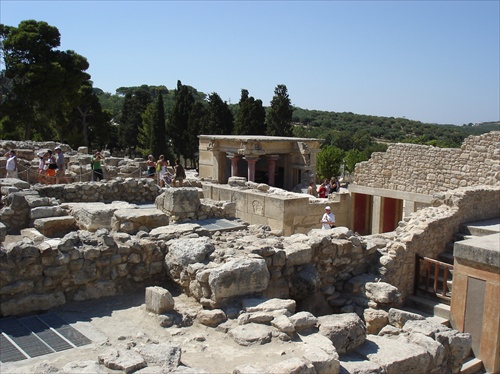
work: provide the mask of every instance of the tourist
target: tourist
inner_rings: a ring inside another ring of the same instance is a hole
[[[186,177],[185,171],[183,167],[180,163],[179,159],[175,159],[174,173],[174,178],[173,183],[175,188],[177,184],[178,181],[179,183],[179,187],[183,187],[183,180],[187,178]]]
[[[307,190],[307,194],[314,196],[316,196],[316,191],[315,184],[312,180],[309,184],[309,186]]]
[[[91,158],[92,178],[93,181],[100,181],[104,178],[102,169],[101,162],[103,158],[101,154],[98,150],[94,150],[94,154]]]
[[[45,180],[46,184],[50,184],[54,183],[55,179],[57,166],[56,161],[56,159],[53,154],[51,150],[48,150],[46,154],[46,161],[45,159],[46,166],[45,168],[46,172],[46,176]]]
[[[331,210],[330,206],[326,206],[325,208],[325,212],[322,217],[320,223],[322,223],[322,229],[330,229],[335,228],[335,217]]]
[[[317,193],[318,191],[318,197],[321,198],[326,198],[327,194],[327,190],[326,186],[327,182],[327,179],[325,179],[318,188]]]
[[[9,150],[5,155],[6,158],[7,156],[6,167],[6,177],[9,178],[18,178],[18,162],[16,154],[14,150]]]
[[[147,161],[146,160],[147,172],[147,177],[151,178],[155,178],[154,177],[156,173],[156,163],[154,160],[154,159],[153,155],[149,155]]]
[[[56,184],[59,184],[61,178],[64,177],[66,183],[69,183],[66,177],[65,176],[65,162],[64,155],[60,147],[58,146],[54,148],[54,149],[57,155],[56,158],[56,164],[57,168],[56,175]]]
[[[167,177],[169,177],[167,170],[167,167],[171,165],[170,164],[169,160],[165,160],[165,156],[163,155],[164,154],[160,155],[157,163],[156,164],[156,170],[158,173],[158,182],[160,186],[161,187],[165,187],[165,184],[169,184],[167,181]]]
[[[46,162],[47,152],[41,151],[40,150],[37,154],[38,158],[39,156],[38,175],[37,179],[38,183],[42,184],[45,182],[46,168]]]
[[[332,177],[330,181],[330,193],[337,192],[339,192],[340,188],[340,183],[336,177]]]

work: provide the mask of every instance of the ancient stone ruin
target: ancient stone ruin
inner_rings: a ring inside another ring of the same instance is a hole
[[[145,314],[155,315],[159,329],[181,331],[197,324],[213,330],[212,334],[222,341],[228,339],[249,355],[246,363],[229,369],[235,373],[459,373],[472,345],[472,336],[404,308],[405,300],[413,291],[415,254],[432,257],[443,251],[447,240],[473,214],[473,219],[498,217],[500,187],[486,185],[459,188],[436,194],[429,205],[414,212],[399,223],[394,231],[363,236],[349,229],[348,221],[333,230],[322,230],[303,220],[292,221],[293,232],[274,223],[272,216],[278,207],[307,206],[306,217],[332,201],[304,197],[250,182],[232,186],[192,181],[191,187],[160,189],[152,179],[118,177],[102,182],[79,182],[65,185],[35,186],[20,180],[1,179],[3,207],[0,211],[0,316],[4,317],[51,310],[72,302],[99,299],[144,290]],[[125,345],[103,346],[92,362],[75,360],[63,367],[47,366],[34,368],[40,372],[104,372],[108,369],[129,373],[192,372],[210,372],[201,365],[188,367],[183,363],[183,344],[135,337]],[[278,341],[292,348],[283,358],[263,366],[251,351],[260,346],[276,347]],[[227,219],[238,224],[231,230],[209,230],[200,223],[207,219]],[[258,201],[262,208],[245,212],[253,220],[262,213],[262,223],[249,223],[237,218],[245,207],[243,197],[248,201]],[[179,310],[173,295],[187,296],[197,306],[192,310]],[[350,201],[336,196],[339,212],[349,210]],[[1,363],[2,371],[16,368],[15,363]]]

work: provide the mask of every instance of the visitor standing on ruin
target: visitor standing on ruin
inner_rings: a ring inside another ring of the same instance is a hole
[[[326,186],[327,182],[327,179],[325,179],[318,188],[318,197],[321,198],[326,198],[327,194],[327,190]]]
[[[56,158],[56,164],[57,168],[56,175],[56,184],[59,184],[60,180],[63,176],[67,184],[69,182],[65,176],[65,162],[64,155],[60,147],[61,146],[56,146],[54,149],[57,155]]]
[[[307,190],[307,194],[314,196],[316,196],[316,191],[315,184],[312,180],[309,184],[309,186]]]
[[[161,187],[165,187],[165,184],[169,184],[166,181],[167,177],[169,177],[167,170],[167,167],[171,165],[170,164],[169,160],[165,160],[165,156],[163,155],[164,154],[160,155],[157,163],[156,164],[156,170],[158,173],[158,183]]]
[[[46,168],[45,166],[46,174],[46,178],[45,180],[46,184],[50,184],[54,183],[55,179],[57,166],[56,161],[56,159],[53,154],[51,150],[48,150],[46,156]]]
[[[339,192],[340,188],[340,183],[336,177],[332,177],[330,181],[330,193],[337,192]]]
[[[156,163],[154,159],[153,155],[149,155],[147,161],[146,160],[147,172],[147,177],[151,178],[155,178],[154,177],[156,173]]]
[[[336,227],[335,224],[335,217],[331,210],[330,206],[326,206],[325,208],[325,212],[322,217],[320,223],[322,223],[322,229],[331,229]]]
[[[185,171],[183,167],[180,163],[179,159],[176,159],[175,162],[174,170],[175,172],[174,181],[173,183],[175,188],[177,184],[178,181],[179,183],[179,187],[182,187],[183,185],[183,180],[186,179],[186,175]]]
[[[9,178],[18,178],[18,162],[16,154],[14,150],[9,150],[5,155],[6,158],[7,156],[6,167],[6,177]]]
[[[36,154],[39,158],[38,172],[38,176],[37,179],[38,183],[43,184],[45,181],[46,170],[47,168],[46,162],[47,152],[43,151],[40,151]]]
[[[94,154],[91,158],[92,178],[93,181],[100,181],[104,178],[103,176],[103,172],[101,163],[103,159],[103,158],[101,154],[98,150],[94,150]]]

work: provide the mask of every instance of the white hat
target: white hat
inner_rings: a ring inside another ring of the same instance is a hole
[[[331,210],[330,206],[326,206],[325,209],[326,210]]]
[[[44,151],[39,151],[37,154],[38,157],[43,157],[44,156],[46,152]]]
[[[53,149],[56,150],[61,150],[60,146],[57,146]]]

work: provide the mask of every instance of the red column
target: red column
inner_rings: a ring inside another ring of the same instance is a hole
[[[238,176],[238,167],[239,155],[237,155],[233,153],[228,153],[227,156],[231,161],[231,176]]]
[[[255,163],[257,162],[258,158],[259,157],[245,157],[246,160],[248,164],[248,181],[252,181],[252,183],[255,179]]]
[[[269,176],[268,179],[268,183],[271,187],[275,185],[275,178],[276,162],[279,158],[279,156],[277,155],[269,155],[268,158],[268,172]]]

